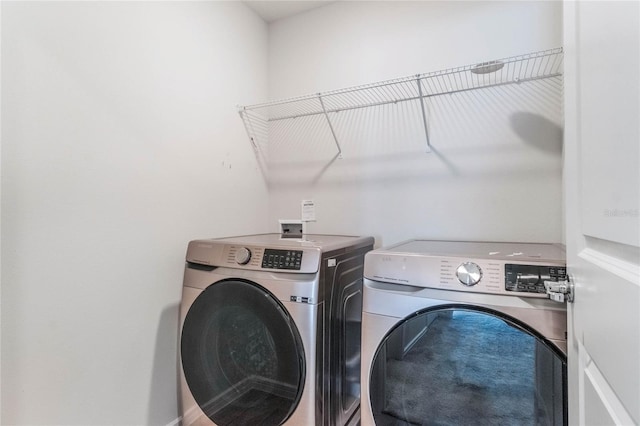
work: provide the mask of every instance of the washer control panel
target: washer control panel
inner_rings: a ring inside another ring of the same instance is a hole
[[[262,257],[261,268],[272,269],[282,269],[299,271],[301,268],[303,252],[302,250],[288,250],[264,248],[256,250],[257,255]],[[252,258],[253,254],[250,248],[244,247],[235,247],[230,250],[233,254],[235,262],[239,265],[247,265]]]
[[[234,257],[237,264],[241,265],[245,265],[246,264],[250,261],[252,254],[250,249],[245,247],[240,247],[236,252]]]
[[[276,270],[284,272],[301,272],[305,273],[314,272],[318,269],[319,255],[318,250],[286,248],[274,248],[255,246],[244,246],[228,245],[224,249],[227,255],[223,260],[224,266],[243,267],[243,269],[262,270]]]
[[[320,248],[315,247],[269,247],[254,245],[221,244],[214,241],[200,240],[190,241],[186,260],[191,263],[211,266],[260,271],[271,271],[293,273],[317,273],[322,255]]]
[[[300,270],[302,261],[303,251],[299,250],[290,250],[266,249],[264,251],[262,263],[262,268],[296,270]]]

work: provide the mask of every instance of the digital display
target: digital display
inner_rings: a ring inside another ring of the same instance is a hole
[[[265,249],[262,261],[262,268],[293,270],[301,270],[301,265],[303,251],[299,250],[289,250],[269,249]]]
[[[566,279],[566,267],[553,266],[533,265],[505,264],[505,289],[508,291],[534,293],[546,293],[544,281],[560,281]]]

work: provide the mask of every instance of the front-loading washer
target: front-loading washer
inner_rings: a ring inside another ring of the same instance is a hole
[[[508,425],[562,425],[567,423],[566,305],[548,299],[544,282],[567,280],[564,247],[554,244],[412,240],[391,247],[371,251],[365,256],[361,376],[362,388],[362,425]]]
[[[180,386],[180,412],[183,425],[296,425],[344,425],[358,423],[360,414],[360,342],[364,254],[373,248],[373,238],[329,235],[307,235],[302,238],[284,238],[279,234],[262,234],[228,238],[195,240],[188,244],[181,306],[179,354]]]

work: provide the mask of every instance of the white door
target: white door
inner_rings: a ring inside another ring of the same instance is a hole
[[[565,186],[568,269],[575,284],[575,303],[569,305],[569,421],[576,425],[640,424],[640,193],[640,106],[640,40],[640,7],[638,1],[624,2],[601,1],[597,2],[565,2],[564,13],[565,83]]]

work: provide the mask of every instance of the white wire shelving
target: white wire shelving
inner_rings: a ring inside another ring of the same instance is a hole
[[[253,146],[259,152],[268,142],[269,126],[275,122],[313,116],[323,117],[340,156],[342,152],[339,139],[331,120],[331,114],[350,110],[380,106],[395,103],[414,101],[420,102],[421,121],[424,128],[427,150],[430,151],[429,130],[425,105],[425,101],[432,97],[511,84],[516,84],[562,76],[563,56],[563,48],[552,49],[442,70],[315,94],[246,106],[239,106],[239,112]]]

